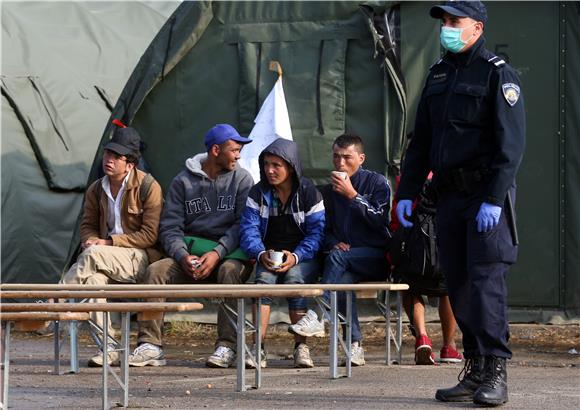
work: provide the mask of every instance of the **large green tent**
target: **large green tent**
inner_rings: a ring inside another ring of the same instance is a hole
[[[0,2],[2,21],[2,57],[1,80],[2,102],[1,155],[1,282],[56,282],[65,263],[76,220],[79,213],[90,168],[106,122],[123,86],[141,55],[156,33],[177,6],[177,2],[156,3],[140,2]]]
[[[415,107],[428,67],[439,59],[438,22],[427,17],[432,2],[221,2],[183,2],[161,29],[137,65],[113,109],[112,118],[118,118],[138,129],[149,147],[144,156],[164,188],[190,155],[203,149],[203,135],[214,123],[229,122],[246,134],[250,132],[255,114],[277,78],[268,68],[270,60],[279,60],[284,70],[284,86],[294,139],[298,142],[307,174],[319,183],[325,182],[331,165],[330,143],[341,131],[357,132],[366,140],[369,168],[393,175],[396,171],[406,133],[412,130]],[[550,321],[563,312],[572,316],[580,312],[580,195],[580,79],[580,11],[579,2],[488,2],[489,20],[486,29],[487,47],[509,62],[521,76],[528,120],[527,150],[518,179],[519,188],[517,204],[521,242],[519,263],[509,273],[511,317]],[[35,248],[49,247],[46,231],[33,237]],[[41,214],[46,218],[75,218],[53,208]],[[94,158],[112,133],[112,125],[107,125]],[[100,163],[94,162],[89,180],[95,178]]]
[[[183,3],[162,28],[135,69],[112,113],[138,129],[150,147],[145,156],[164,188],[181,168],[186,157],[203,150],[202,136],[215,122],[230,122],[244,134],[250,133],[253,119],[278,76],[267,69],[270,60],[280,61],[284,71],[284,86],[294,139],[298,142],[307,174],[322,184],[331,168],[330,143],[342,131],[358,132],[367,142],[367,167],[392,175],[396,172],[406,133],[412,129],[416,104],[428,67],[439,59],[438,22],[427,17],[430,2],[224,2],[201,1]],[[521,76],[528,120],[527,149],[519,177],[518,210],[521,243],[519,263],[510,271],[509,282],[513,318],[552,320],[563,312],[574,316],[580,309],[580,192],[577,181],[580,174],[580,47],[579,2],[488,2],[489,20],[486,29],[487,47],[512,64]],[[110,137],[112,126],[107,127],[100,146]],[[91,175],[96,175],[96,162]]]

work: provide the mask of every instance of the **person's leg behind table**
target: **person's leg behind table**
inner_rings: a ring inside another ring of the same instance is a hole
[[[206,360],[206,367],[227,368],[231,366],[235,363],[236,351],[236,341],[237,337],[235,328],[231,322],[224,306],[221,303],[218,308],[217,328],[218,336],[215,345],[215,352]],[[253,264],[234,259],[228,259],[221,262],[217,268],[209,278],[211,282],[221,284],[242,284],[246,282],[250,276],[253,268]],[[237,300],[229,297],[225,302],[233,311],[237,311]]]
[[[139,277],[147,269],[148,259],[146,251],[141,249],[99,245],[93,245],[82,252],[76,261],[62,278],[59,283],[69,284],[104,285],[111,283],[136,283]],[[104,322],[104,315],[109,313],[91,312],[91,320],[102,330]],[[88,365],[92,367],[99,367],[103,365],[103,355],[101,351],[89,359]],[[108,357],[108,364],[113,365],[118,364],[118,352],[113,350],[114,346],[110,347]],[[111,338],[115,338],[115,332],[109,316],[108,325],[108,333]],[[87,300],[91,303],[105,303],[107,299],[98,298]]]
[[[253,313],[253,320],[256,326],[260,326],[261,336],[260,366],[264,369],[267,365],[267,355],[264,343],[265,338],[269,322],[270,316],[272,299],[268,297],[260,298],[261,304],[260,314],[261,320],[260,324],[256,323],[257,304],[255,302],[252,307]],[[279,283],[279,275],[266,269],[260,262],[256,266],[255,284],[267,284],[267,285]],[[245,362],[245,367],[248,369],[254,369],[256,365],[255,361],[248,357]],[[257,342],[254,335],[254,346],[251,347],[251,351],[255,353],[255,343]]]
[[[163,330],[163,318],[158,320],[138,321],[138,337],[137,346],[129,357],[129,365],[134,367],[153,366],[164,366],[166,362],[162,348],[163,344],[162,340]],[[146,270],[144,274],[139,277],[138,283],[143,284],[152,284],[159,285],[179,283],[194,283],[193,279],[183,272],[179,264],[173,258],[165,258],[151,264]],[[164,302],[165,298],[149,298],[147,302]]]
[[[352,284],[362,282],[379,281],[383,281],[387,279],[389,275],[389,269],[384,250],[379,248],[361,247],[356,248],[352,248],[348,251],[332,251],[325,261],[325,275],[328,269],[337,272],[341,269],[344,269],[341,275],[337,277],[337,283],[342,284]],[[352,321],[351,356],[351,363],[355,366],[363,366],[365,363],[364,354],[364,350],[362,346],[362,334],[358,318],[356,297],[355,292],[352,292],[352,302],[351,317]],[[346,292],[338,292],[338,307],[341,314],[346,315]],[[343,324],[343,339],[346,339],[346,328]]]
[[[317,281],[320,270],[320,262],[316,259],[304,261],[293,267],[282,276],[282,283],[287,284],[309,284]],[[310,356],[310,351],[306,341],[306,337],[298,334],[294,334],[295,343],[293,356],[294,360],[294,367],[301,368],[313,368],[314,364]],[[307,314],[307,299],[303,297],[295,297],[293,298],[288,298],[288,304],[290,320],[292,325],[300,321]]]
[[[449,296],[441,296],[439,299],[439,305],[438,309],[443,337],[443,345],[440,351],[440,357],[439,361],[445,363],[459,363],[463,361],[463,356],[457,349],[455,341],[455,336],[457,325],[450,303]]]
[[[427,333],[425,322],[425,302],[422,295],[413,293],[413,287],[409,291],[404,293],[403,298],[403,303],[408,317],[411,324],[411,331],[416,340],[415,341],[415,356],[414,360],[416,365],[435,365],[435,358],[432,347],[432,343]]]

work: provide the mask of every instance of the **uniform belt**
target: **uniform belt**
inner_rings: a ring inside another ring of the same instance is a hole
[[[473,169],[457,168],[436,173],[435,178],[437,191],[441,193],[454,191],[466,193],[473,193],[479,188],[480,184],[487,181],[491,173],[489,169],[485,168]]]

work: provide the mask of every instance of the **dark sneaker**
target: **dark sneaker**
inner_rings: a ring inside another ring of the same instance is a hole
[[[459,352],[454,348],[452,346],[446,345],[441,348],[439,361],[445,363],[459,363],[463,361],[464,359],[461,353]]]
[[[416,340],[415,351],[415,361],[416,365],[435,365],[435,358],[432,349],[432,344],[428,336],[423,334],[419,336]]]

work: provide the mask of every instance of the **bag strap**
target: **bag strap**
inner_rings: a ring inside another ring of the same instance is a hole
[[[150,188],[154,180],[153,176],[149,173],[147,173],[144,178],[140,186],[139,197],[142,205],[147,196],[148,196]]]
[[[152,184],[154,180],[153,176],[149,173],[147,173],[144,178],[140,186],[139,193],[139,199],[142,205],[149,192]],[[96,191],[97,203],[101,204],[100,203],[101,198],[102,194],[102,186],[99,181],[96,186]]]

